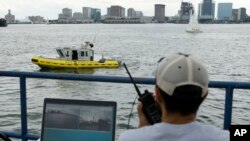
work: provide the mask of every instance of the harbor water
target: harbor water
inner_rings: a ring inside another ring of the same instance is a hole
[[[249,82],[250,78],[250,49],[249,45],[250,37],[250,24],[212,24],[200,25],[204,33],[195,34],[185,33],[187,25],[183,24],[100,24],[36,25],[32,25],[10,25],[6,28],[0,28],[0,70],[11,71],[24,71],[31,72],[48,71],[54,73],[72,73],[98,75],[127,76],[126,70],[122,67],[115,69],[94,69],[72,70],[42,70],[37,66],[31,63],[31,56],[38,55],[53,57],[57,57],[56,48],[73,46],[78,47],[85,41],[89,41],[94,42],[94,48],[96,56],[121,56],[124,63],[126,63],[133,77],[154,77],[154,73],[159,59],[164,56],[168,56],[179,52],[191,54],[200,59],[207,67],[210,75],[210,80],[219,81],[230,81]],[[40,135],[43,104],[44,98],[67,98],[74,99],[116,101],[118,106],[117,109],[117,124],[116,137],[127,128],[129,115],[132,111],[132,117],[130,121],[131,128],[136,128],[138,120],[136,113],[136,106],[131,110],[134,101],[136,97],[136,92],[132,84],[105,83],[99,82],[68,81],[40,79],[27,79],[28,128],[31,133]],[[15,131],[20,132],[20,101],[19,78],[0,77],[0,130]],[[219,128],[223,128],[225,89],[209,89],[209,96],[202,105],[198,113],[198,120],[204,123],[213,125]],[[250,124],[250,90],[234,90],[234,100],[233,107],[232,124]],[[147,89],[154,92],[154,86],[150,85],[139,85],[141,91]]]

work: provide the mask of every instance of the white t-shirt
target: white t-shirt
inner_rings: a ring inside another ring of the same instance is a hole
[[[129,130],[121,134],[119,138],[119,141],[229,141],[229,131],[220,129],[200,123],[196,122],[192,122],[187,124],[171,124],[165,123],[161,122],[163,123],[154,124],[153,126],[146,126],[142,128],[134,129]]]

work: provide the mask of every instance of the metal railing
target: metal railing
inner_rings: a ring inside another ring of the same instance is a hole
[[[108,76],[92,75],[88,75],[66,74],[47,73],[37,72],[25,72],[5,71],[0,71],[0,76],[9,77],[19,77],[20,79],[20,94],[21,116],[21,133],[2,131],[4,133],[9,137],[18,138],[22,139],[22,141],[27,141],[28,139],[35,140],[39,138],[39,136],[37,135],[33,135],[28,133],[27,118],[27,111],[26,90],[26,78],[32,78],[53,79],[64,80],[85,81],[110,82],[113,83],[131,83],[131,81],[129,77]],[[210,81],[209,86],[211,88],[225,88],[226,90],[225,106],[224,113],[224,129],[228,130],[230,126],[232,117],[233,92],[234,89],[250,89],[250,82],[235,82],[215,81]],[[135,77],[134,79],[136,83],[141,84],[147,84],[151,85],[155,84],[155,79],[153,78],[141,78]]]

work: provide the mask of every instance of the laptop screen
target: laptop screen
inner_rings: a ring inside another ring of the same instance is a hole
[[[44,102],[43,118],[42,123],[42,128],[41,141],[105,141],[114,141],[115,135],[116,111],[116,102],[108,101],[87,101],[83,100],[61,99],[50,99],[46,98]]]

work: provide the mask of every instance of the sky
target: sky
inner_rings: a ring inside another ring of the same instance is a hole
[[[101,14],[104,15],[107,13],[107,7],[110,7],[112,5],[119,5],[127,9],[129,8],[133,8],[138,11],[142,11],[145,16],[154,16],[154,4],[166,4],[165,11],[165,16],[175,16],[180,8],[181,0],[0,0],[0,17],[4,17],[8,13],[8,9],[11,9],[11,14],[15,15],[16,19],[24,19],[28,16],[35,16],[39,15],[47,19],[57,19],[60,12],[61,14],[62,9],[66,7],[72,9],[73,13],[76,12],[82,12],[82,7],[88,7],[97,8],[101,9]],[[247,14],[250,15],[250,0],[214,0],[217,8],[217,3],[226,2],[233,3],[233,8],[238,8],[243,7],[247,8]],[[193,3],[197,9],[198,5],[202,0],[183,0],[184,1]]]

